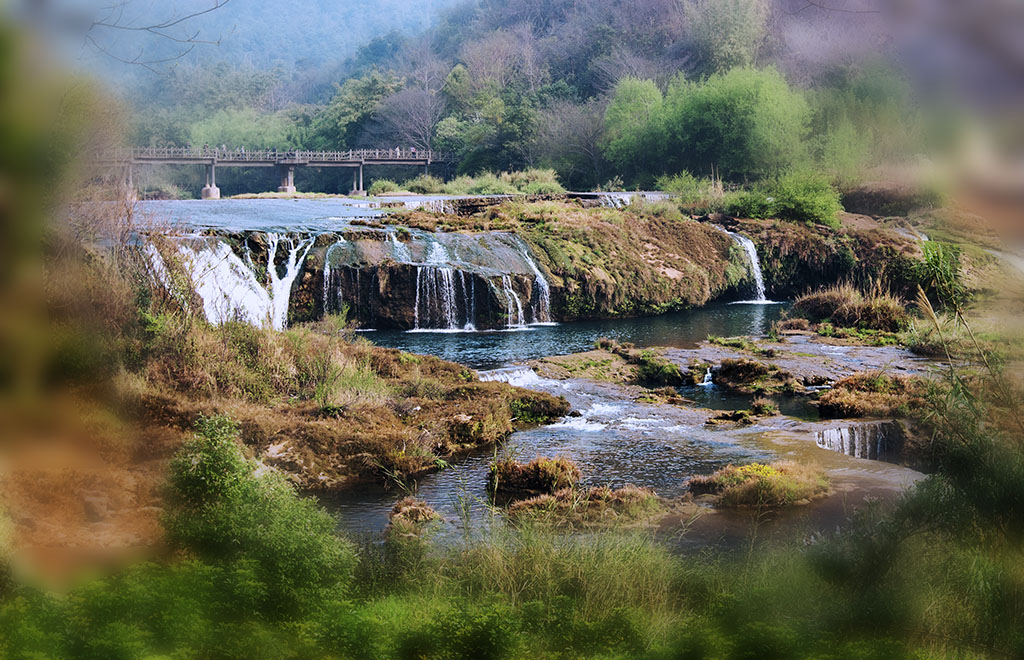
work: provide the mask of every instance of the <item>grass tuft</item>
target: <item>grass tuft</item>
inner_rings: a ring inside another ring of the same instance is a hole
[[[828,479],[824,472],[818,468],[786,461],[769,464],[753,463],[741,466],[729,465],[710,475],[692,477],[688,482],[689,491],[695,495],[711,494],[716,496],[716,502],[719,506],[734,507],[780,507],[823,496],[828,492]]]

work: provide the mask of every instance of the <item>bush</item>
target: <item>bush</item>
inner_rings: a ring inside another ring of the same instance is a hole
[[[722,206],[726,214],[736,217],[745,218],[771,218],[777,216],[777,207],[768,193],[762,189],[741,190],[727,193],[722,201]]]
[[[387,193],[399,192],[402,189],[397,182],[387,179],[376,179],[371,185],[368,191],[369,195],[379,195]]]
[[[405,182],[404,186],[408,191],[419,194],[440,194],[444,192],[444,181],[437,177],[427,174],[423,174]]]
[[[555,170],[551,169],[530,169],[528,170],[502,174],[501,179],[525,194],[537,195],[544,194],[559,194],[564,193],[565,189],[558,180]]]
[[[883,290],[876,286],[869,294],[865,294],[849,283],[841,283],[803,294],[794,301],[791,314],[802,316],[812,322],[817,323],[828,321],[837,326],[859,328],[896,333],[909,325],[910,317],[903,300]]]
[[[685,171],[675,175],[660,177],[656,183],[657,189],[674,194],[680,203],[689,206],[694,206],[701,210],[710,211],[719,205],[723,196],[721,185],[707,178],[698,178]]]
[[[335,535],[336,522],[311,499],[300,497],[282,475],[262,465],[245,459],[237,442],[237,426],[225,417],[200,418],[195,436],[184,445],[172,462],[170,482],[171,488],[165,522],[168,538],[173,544],[209,562],[251,562],[262,585],[261,609],[287,618],[302,612],[308,604],[324,597],[324,593],[343,589],[354,567],[355,555],[351,545]]]
[[[708,476],[696,476],[687,481],[690,492],[696,495],[707,494],[717,495],[716,504],[729,507],[758,506],[777,507],[792,504],[798,501],[822,496],[828,492],[828,478],[820,469],[785,461],[769,465],[757,463],[740,466],[729,465]]]
[[[838,214],[842,209],[838,193],[824,176],[813,173],[792,172],[773,180],[764,181],[750,190],[737,191],[726,195],[722,203],[726,213],[736,217],[759,218],[776,218],[800,222],[822,224],[835,228],[839,227]]]
[[[777,217],[782,219],[827,225],[834,228],[839,228],[838,214],[842,209],[839,194],[824,175],[808,172],[791,172],[780,177],[769,185],[770,195],[774,198],[775,212]]]
[[[491,463],[488,478],[488,490],[495,495],[500,494],[510,496],[530,496],[547,493],[552,494],[561,489],[573,487],[580,479],[581,473],[578,467],[568,458],[557,458],[553,459],[538,457],[526,464],[516,462],[507,458]]]
[[[706,172],[713,163],[723,179],[735,181],[773,176],[806,162],[807,154],[803,142],[810,110],[801,92],[791,88],[776,69],[734,68],[726,73],[712,75],[702,82],[674,81],[665,95],[663,117],[667,151],[681,156],[680,168],[693,172]]]

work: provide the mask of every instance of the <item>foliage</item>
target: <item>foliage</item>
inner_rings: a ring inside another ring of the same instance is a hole
[[[605,133],[604,142],[604,155],[614,164],[627,174],[633,176],[644,173],[649,163],[660,161],[665,146],[663,138],[663,95],[653,81],[626,77],[616,85],[604,116]]]
[[[876,285],[868,294],[848,283],[834,285],[801,295],[793,303],[792,314],[801,316],[815,323],[829,320],[834,325],[892,332],[897,332],[908,326],[910,319],[905,302]]]
[[[924,257],[920,269],[920,278],[924,288],[932,293],[942,307],[956,311],[962,310],[968,299],[968,292],[962,281],[961,260],[961,249],[956,245],[934,241],[925,241],[922,246]]]
[[[786,461],[770,464],[753,463],[741,466],[730,465],[710,475],[693,477],[687,482],[690,492],[696,494],[713,494],[720,506],[736,507],[740,506],[777,507],[793,504],[798,501],[823,496],[828,490],[828,477],[819,469]]]
[[[780,73],[774,69],[735,68],[725,73],[712,75],[704,81],[694,82],[677,79],[670,85],[665,96],[663,120],[650,128],[657,134],[664,125],[664,142],[669,162],[691,172],[716,172],[724,179],[735,181],[777,175],[806,161],[806,150],[803,140],[807,131],[808,105],[800,91],[791,89]]]
[[[418,176],[403,183],[402,187],[411,192],[419,194],[441,194],[444,190],[444,181],[437,177],[425,174]]]
[[[281,474],[245,460],[237,443],[237,426],[225,417],[200,419],[196,436],[185,444],[172,463],[170,480],[171,490],[165,524],[169,541],[205,561],[249,564],[259,582],[261,609],[291,617],[304,611],[311,601],[345,586],[351,573],[355,559],[353,549],[335,535],[335,521],[311,499],[299,497]]]
[[[403,189],[403,186],[389,179],[376,179],[371,185],[367,192],[369,195],[374,196],[383,194],[397,192]]]
[[[825,176],[811,172],[789,172],[767,183],[767,188],[773,200],[774,216],[781,219],[828,225],[835,229],[839,228],[838,213],[843,210],[839,200],[839,195]]]
[[[765,37],[768,8],[764,0],[684,0],[682,4],[684,16],[689,24],[697,55],[707,73],[721,73],[736,67],[748,67],[754,65],[758,49]]]

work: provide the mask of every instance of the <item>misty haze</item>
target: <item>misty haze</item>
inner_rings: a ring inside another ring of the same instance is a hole
[[[1013,0],[305,0],[15,0],[0,10],[0,617],[0,658],[691,659],[1024,658],[1024,6]]]

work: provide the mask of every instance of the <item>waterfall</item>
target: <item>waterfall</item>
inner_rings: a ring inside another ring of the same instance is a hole
[[[474,320],[471,314],[472,303],[467,302],[467,293],[464,279],[460,272],[460,281],[462,292],[463,309],[467,311],[465,322],[460,326],[458,318],[459,306],[454,268],[425,265],[417,267],[415,308],[414,309],[414,329],[419,330],[435,328],[451,330],[472,329]]]
[[[210,323],[219,324],[237,320],[263,327],[273,320],[273,309],[270,294],[257,280],[253,269],[236,255],[226,243],[214,240],[212,244],[205,242],[180,244],[178,250],[184,269],[188,274],[195,292],[202,301],[204,315]]]
[[[332,286],[336,286],[334,282],[334,271],[331,261],[332,252],[347,242],[342,238],[327,248],[324,259],[323,290],[323,309],[325,316],[332,308],[336,311],[342,310],[342,292],[340,288],[337,288],[334,303],[332,306],[331,294]]]
[[[315,237],[297,241],[290,238],[285,238],[291,248],[287,257],[285,275],[280,278],[275,263],[277,248],[282,239],[275,233],[268,233],[268,265],[267,269],[270,279],[271,309],[271,320],[274,330],[283,330],[287,323],[288,306],[291,288],[301,269],[307,255],[315,242]]]
[[[501,277],[503,292],[506,299],[507,328],[518,328],[526,325],[522,304],[518,296],[513,287],[511,277],[505,273]]]
[[[890,422],[877,422],[873,423],[864,423],[843,427],[828,428],[817,432],[815,438],[818,447],[845,454],[857,458],[876,460],[892,460],[898,452],[903,439],[902,431],[898,425]]]
[[[750,239],[740,234],[731,232],[726,232],[739,244],[746,253],[750,264],[755,286],[755,298],[752,302],[767,302],[764,282],[762,272],[756,247]]]
[[[535,309],[533,311],[533,320],[535,324],[546,324],[551,323],[550,308],[550,287],[545,277],[536,264],[531,258],[527,246],[521,244],[522,255],[527,264],[534,274],[534,286],[537,292]]]
[[[430,264],[446,264],[450,262],[450,258],[447,249],[440,242],[431,241],[427,251],[426,262]]]
[[[466,316],[466,322],[464,326],[465,330],[475,331],[476,308],[475,293],[475,280],[471,274],[468,289],[465,278],[465,271],[459,270],[459,276],[463,297]]]
[[[392,255],[396,262],[403,263],[408,263],[412,262],[412,259],[410,251],[407,245],[406,245],[398,239],[397,232],[389,233],[389,239],[392,244]]]
[[[713,379],[712,368],[709,366],[707,369],[702,381],[698,386],[705,387],[714,387]]]
[[[633,198],[633,193],[614,193],[610,192],[599,195],[599,199],[601,206],[610,208],[621,209],[629,206]]]

